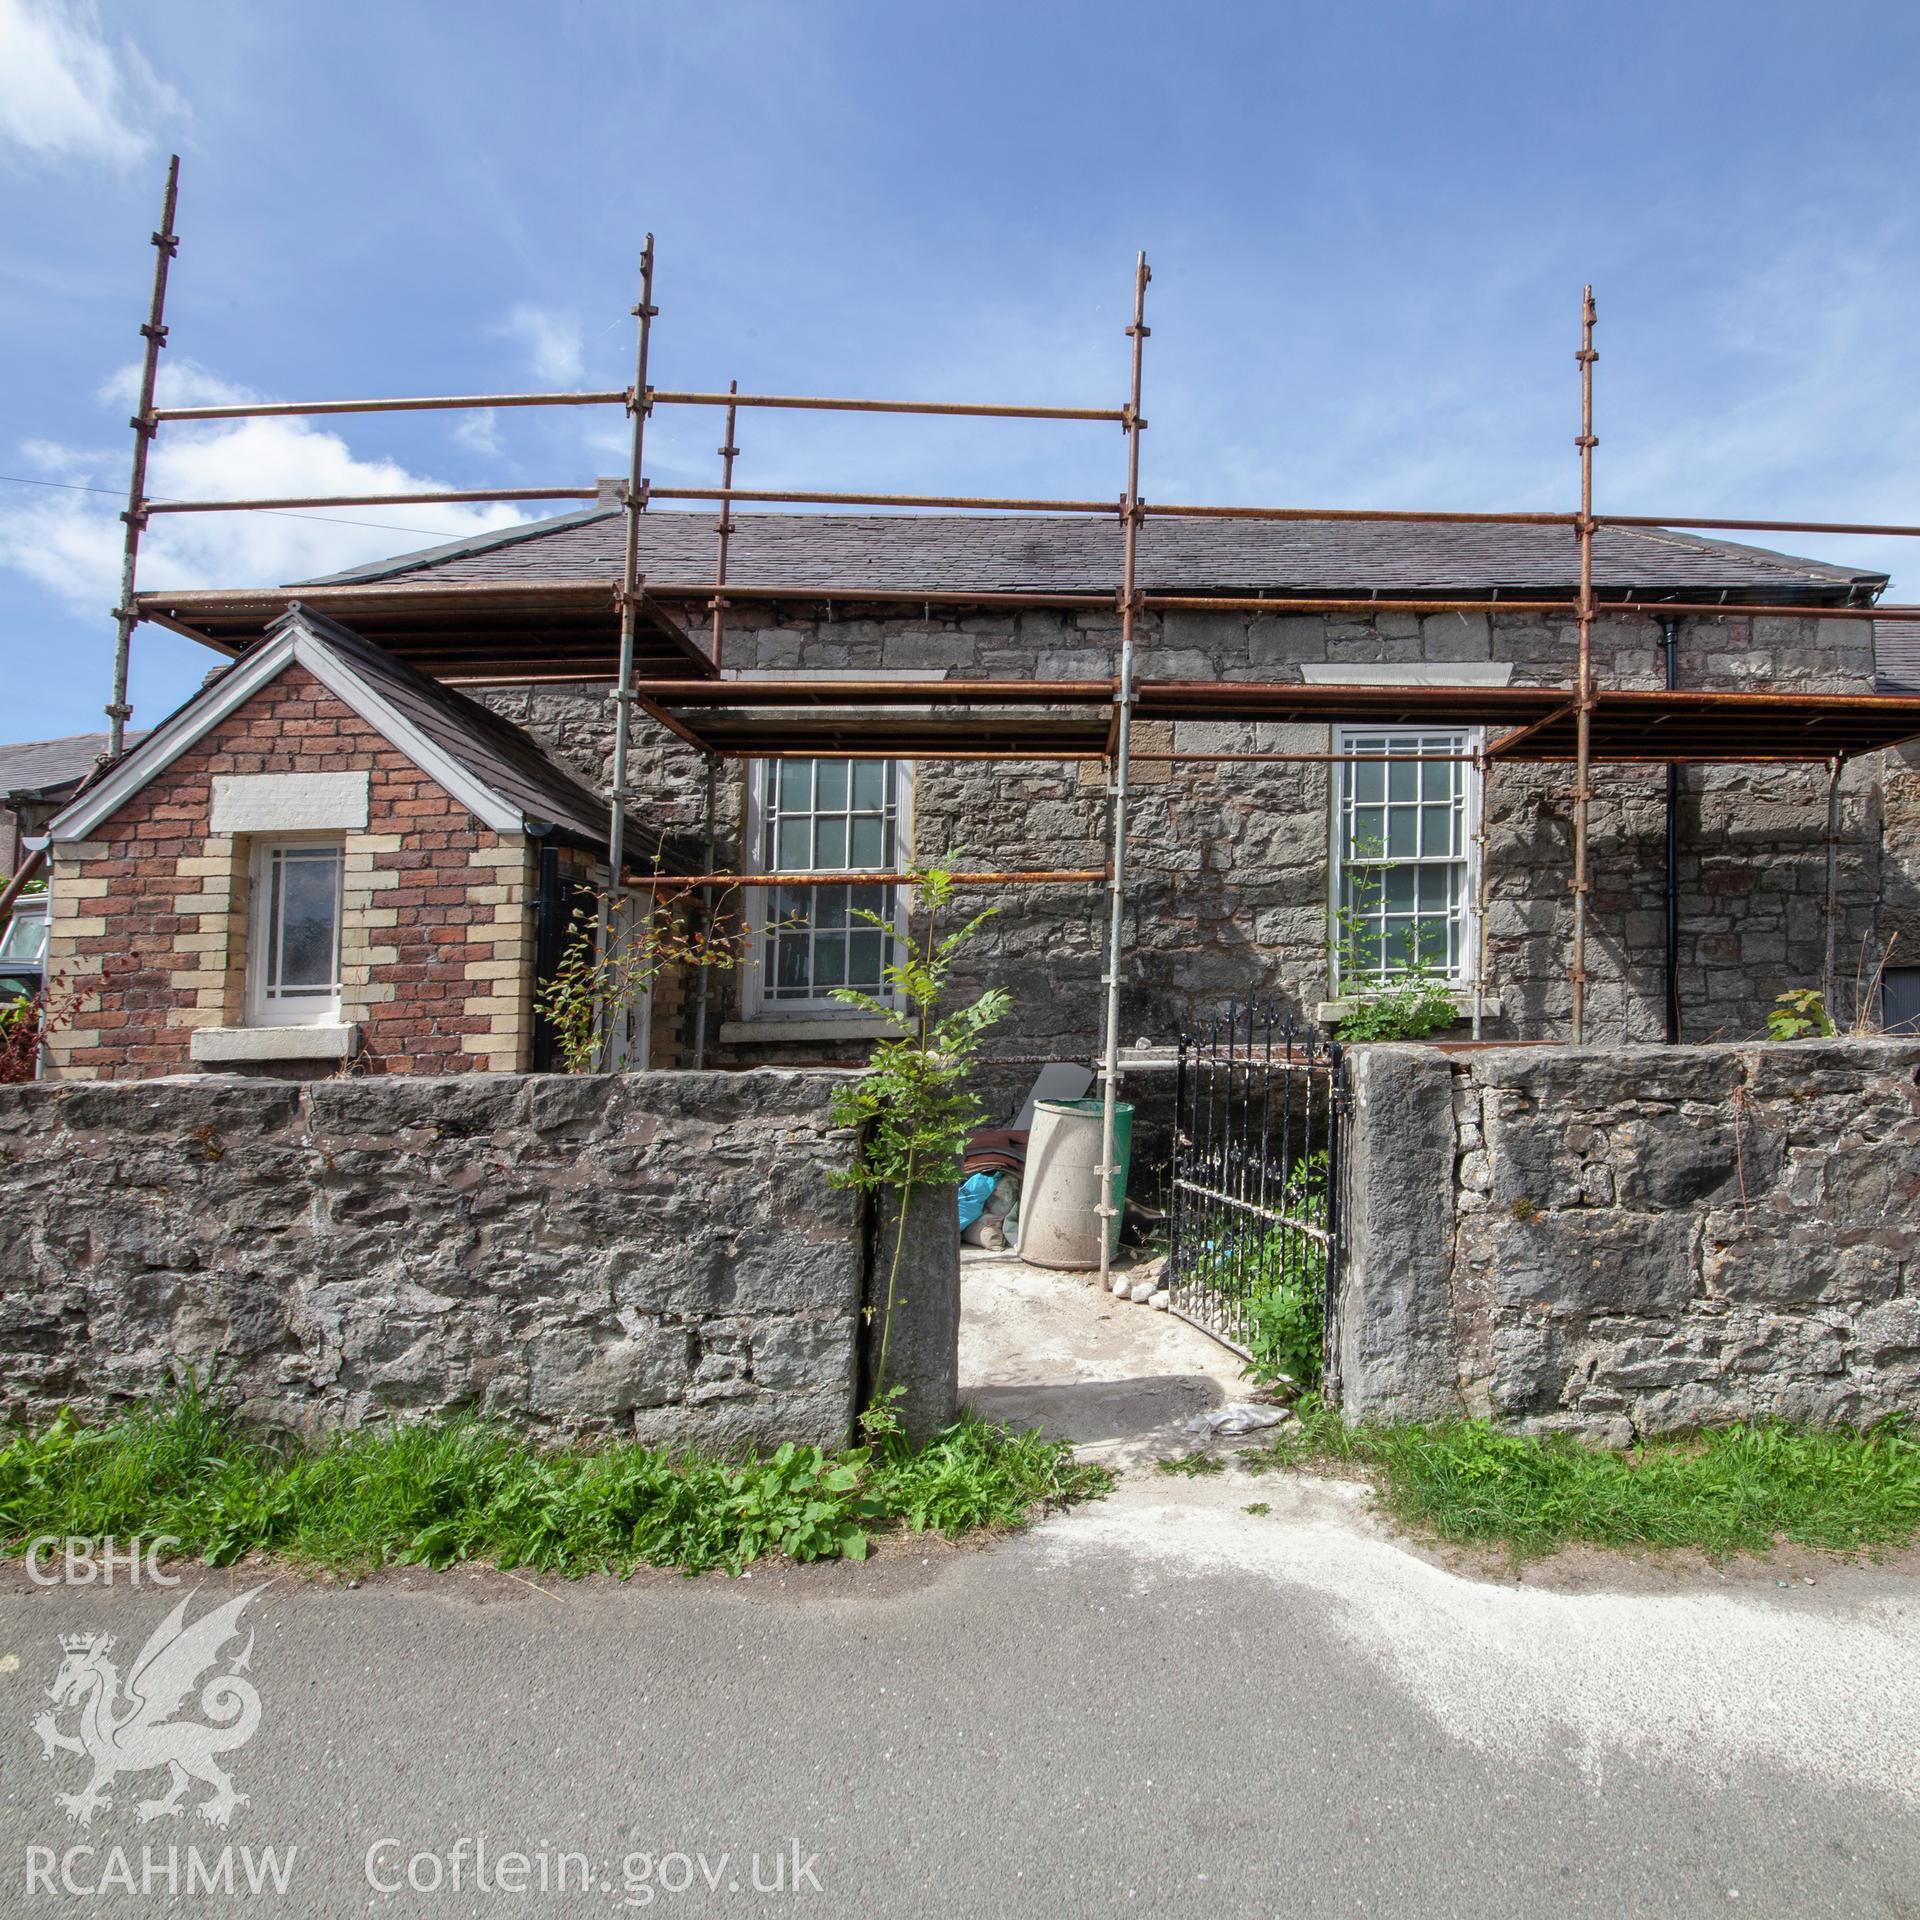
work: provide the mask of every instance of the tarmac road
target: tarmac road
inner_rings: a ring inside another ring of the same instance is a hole
[[[34,1587],[16,1566],[0,1574],[0,1912],[573,1913],[956,1915],[1475,1915],[1920,1915],[1920,1608],[1912,1565],[1839,1569],[1811,1559],[1733,1575],[1572,1565],[1523,1584],[1435,1564],[1385,1534],[1352,1485],[1240,1476],[1195,1482],[1134,1475],[1111,1500],[982,1549],[896,1548],[869,1566],[562,1585],[489,1574],[382,1576],[357,1589],[281,1576],[248,1606],[259,1730],[225,1760],[246,1800],[223,1831],[193,1815],[138,1821],[135,1801],[164,1794],[163,1773],[121,1774],[89,1826],[69,1822],[54,1795],[81,1787],[87,1765],[30,1732],[72,1633],[111,1631],[122,1676],[185,1587]],[[208,1893],[189,1874],[257,1871],[271,1846],[287,1891]],[[201,1576],[189,1617],[270,1575],[246,1568]]]

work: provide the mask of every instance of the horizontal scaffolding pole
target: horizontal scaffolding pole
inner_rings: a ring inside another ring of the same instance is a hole
[[[729,577],[724,590],[728,601],[793,602],[831,600],[888,605],[955,605],[986,608],[1049,609],[1106,612],[1118,617],[1115,593],[1079,590],[1054,592],[1014,589],[937,589],[878,587],[858,583],[801,585],[787,584],[746,584]],[[649,579],[644,591],[655,600],[695,599],[708,602],[716,592],[714,582],[659,582]]]
[[[1434,754],[1389,754],[1355,751],[1342,753],[1270,751],[1194,750],[1162,752],[1132,750],[1130,760],[1160,764],[1263,764],[1290,765],[1415,764],[1420,765],[1479,764],[1480,756],[1472,753],[1442,755]]]
[[[796,678],[789,680],[697,680],[648,683],[647,697],[666,706],[798,708],[803,711],[846,707],[1082,704],[1111,700],[1115,683],[1110,679],[1056,680],[908,680],[843,678],[825,681]]]
[[[1570,599],[1519,599],[1494,601],[1485,596],[1465,598],[1386,598],[1363,596],[1307,596],[1180,595],[1147,593],[1142,604],[1150,611],[1185,612],[1247,612],[1270,613],[1350,612],[1435,614],[1448,612],[1571,613],[1577,603]]]
[[[563,499],[594,500],[600,498],[597,487],[539,487],[531,488],[479,489],[323,496],[298,496],[216,500],[146,500],[141,509],[148,514],[247,511],[275,511],[304,508],[485,503]]]
[[[435,410],[486,410],[517,407],[627,405],[629,389],[286,402],[257,402],[153,409],[154,421],[211,421],[266,417],[309,416]],[[704,405],[916,415],[1123,423],[1123,410],[779,395],[758,395],[648,389],[651,405]]]
[[[1634,528],[1780,532],[1898,537],[1920,537],[1920,526],[1903,524],[1706,517],[1601,514],[1594,516],[1594,525]]]
[[[296,403],[258,402],[154,409],[150,417],[156,421],[210,421],[265,417],[308,416],[438,410],[487,410],[519,407],[625,405],[628,397],[625,389],[584,391],[334,400]]]
[[[1231,506],[1143,502],[1143,511],[1147,516],[1239,519],[1261,521],[1280,521],[1439,524],[1452,525],[1528,525],[1573,527],[1578,516],[1561,512],[1506,512]]]
[[[718,501],[730,502],[876,506],[1076,514],[1103,514],[1118,517],[1122,507],[1119,500],[1094,501],[1065,499],[794,491],[649,486],[648,497],[652,500]]]
[[[1601,599],[1595,611],[1603,615],[1632,611],[1658,617],[1782,618],[1824,620],[1920,620],[1920,605],[1882,605],[1866,607],[1763,603],[1754,604],[1639,600],[1635,601],[1609,601]]]
[[[652,405],[681,405],[862,412],[919,415],[1121,423],[1126,420],[1124,410],[968,403],[955,403],[714,392],[651,390],[648,396]]]
[[[822,872],[689,875],[664,874],[630,875],[624,883],[628,888],[659,891],[835,886],[857,887],[917,884],[927,877],[923,871],[870,872],[853,870],[831,870]],[[1023,872],[1007,871],[952,872],[948,877],[959,887],[1040,885],[1099,884],[1109,879],[1107,868]]]

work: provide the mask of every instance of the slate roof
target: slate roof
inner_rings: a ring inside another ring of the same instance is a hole
[[[1873,628],[1877,691],[1898,694],[1920,694],[1920,621],[1874,621]]]
[[[610,823],[608,805],[585,781],[551,757],[531,735],[475,700],[418,672],[362,636],[294,601],[245,657],[209,679],[195,695],[143,737],[139,745],[67,804],[50,826],[55,840],[79,837],[112,814],[222,719],[298,661],[443,783],[453,783],[455,794],[498,832],[551,831],[591,850],[605,847]],[[650,845],[643,822],[632,826],[635,849]],[[685,861],[667,860],[669,871],[692,871]]]
[[[481,703],[426,676],[348,628],[296,602],[268,631],[268,639],[293,622],[346,658],[355,670],[441,750],[532,819],[561,828],[594,845],[604,845],[609,829],[609,807],[584,781],[552,758],[532,736]]]
[[[1338,594],[1508,591],[1567,598],[1574,589],[1574,541],[1565,527],[1152,519],[1142,528],[1141,583],[1153,592],[1267,591]],[[736,514],[728,577],[738,584],[955,591],[1110,592],[1119,578],[1121,535],[1117,522],[1088,516],[976,514]],[[1872,595],[1887,577],[1678,531],[1601,528],[1595,536],[1595,580],[1598,591],[1737,596],[1760,602],[1836,601]],[[304,585],[386,581],[502,583],[619,575],[624,533],[621,510],[610,505],[401,556]],[[640,567],[657,583],[700,583],[712,578],[715,534],[711,515],[655,508],[640,519]]]
[[[37,795],[74,783],[89,774],[107,750],[109,736],[102,731],[37,742],[0,744],[0,799],[12,794]],[[129,747],[144,737],[144,733],[131,732],[126,736]]]

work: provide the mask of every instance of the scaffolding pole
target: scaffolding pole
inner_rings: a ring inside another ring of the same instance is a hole
[[[723,664],[729,543],[734,527],[730,516],[734,463],[739,450],[735,442],[737,408],[730,403],[726,410],[723,443],[718,450],[722,463],[722,496],[717,519],[714,593],[710,603],[710,659],[716,674]],[[710,750],[704,754],[703,872],[710,880],[716,864],[716,814],[718,755]],[[710,964],[697,968],[692,1066],[694,1071],[704,1070],[710,993]],[[704,930],[710,961],[716,902],[710,886],[703,903]],[[738,379],[730,381],[729,394],[738,394]]]
[[[611,699],[616,714],[610,813],[608,887],[602,898],[598,944],[603,961],[611,960],[616,934],[616,914],[624,864],[628,798],[627,785],[635,639],[641,583],[638,565],[639,517],[645,506],[644,460],[650,327],[657,310],[653,302],[654,236],[647,233],[641,258],[641,299],[633,311],[637,322],[636,375],[629,402],[631,428],[629,475],[623,494],[625,529],[622,584],[619,596],[620,633],[617,681]],[[611,1069],[615,1050],[613,1023],[603,1008],[602,1062]]]
[[[1833,1016],[1836,987],[1838,856],[1840,824],[1840,782],[1844,766],[1844,756],[1836,755],[1829,760],[1826,799],[1825,856],[1825,933],[1822,978],[1822,1004],[1829,1017]]]
[[[1483,750],[1475,756],[1477,776],[1477,828],[1474,838],[1477,851],[1477,866],[1475,892],[1475,948],[1471,1020],[1473,1041],[1479,1042],[1483,1036],[1488,945],[1487,912],[1490,895],[1490,811],[1495,762]]]
[[[174,226],[180,161],[177,154],[169,159],[160,227],[151,237],[156,254],[148,320],[141,328],[145,349],[136,412],[131,421],[134,439],[127,510],[121,515],[125,527],[119,597],[114,612],[116,635],[111,696],[104,712],[109,720],[108,758],[117,761],[124,749],[125,724],[132,711],[127,699],[132,634],[141,617],[135,597],[139,545],[149,512],[145,496],[149,451],[157,430],[154,401],[159,353],[167,338],[164,314],[170,266],[179,248]]]
[[[1597,442],[1593,429],[1593,369],[1597,356],[1592,345],[1597,311],[1590,285],[1583,291],[1581,341],[1577,356],[1581,394],[1581,429],[1578,436],[1580,509],[1576,527],[1578,562],[1578,664],[1575,707],[1576,749],[1573,801],[1573,928],[1570,970],[1572,1042],[1579,1046],[1585,1040],[1587,903],[1590,889],[1588,836],[1591,778],[1591,722],[1594,703],[1592,641],[1595,612],[1593,589],[1593,452]]]
[[[1141,439],[1146,423],[1141,414],[1144,341],[1150,334],[1144,320],[1145,293],[1151,274],[1144,251],[1137,257],[1130,341],[1130,398],[1122,416],[1127,445],[1127,481],[1122,506],[1123,535],[1122,580],[1118,598],[1121,621],[1120,655],[1109,766],[1111,835],[1102,1076],[1102,1147],[1098,1169],[1100,1237],[1099,1283],[1110,1287],[1111,1261],[1120,1208],[1114,1204],[1113,1187],[1117,1172],[1116,1139],[1122,941],[1124,931],[1129,764],[1136,635],[1140,596],[1137,581],[1138,534],[1143,517],[1139,488]]]

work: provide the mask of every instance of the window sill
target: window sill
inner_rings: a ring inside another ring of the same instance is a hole
[[[812,1042],[830,1042],[891,1037],[896,1030],[891,1023],[867,1014],[846,1014],[792,1017],[770,1016],[753,1020],[733,1020],[722,1023],[718,1037],[721,1045],[777,1045]]]
[[[358,1027],[350,1023],[308,1026],[213,1027],[193,1030],[189,1056],[199,1064],[237,1064],[287,1060],[348,1059],[358,1053]]]
[[[1318,1002],[1314,1010],[1316,1021],[1324,1025],[1333,1024],[1353,1014],[1375,996],[1344,996]],[[1474,1007],[1474,998],[1471,986],[1450,988],[1450,996],[1459,1020],[1471,1019]],[[1482,994],[1480,1005],[1483,1018],[1498,1018],[1503,1012],[1501,996],[1493,991]]]

